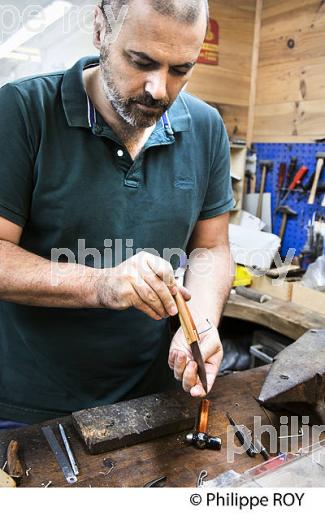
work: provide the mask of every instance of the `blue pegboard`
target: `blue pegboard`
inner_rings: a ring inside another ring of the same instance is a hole
[[[316,156],[317,152],[325,152],[325,144],[277,144],[259,143],[254,145],[257,155],[258,161],[265,160],[272,160],[274,163],[272,172],[268,173],[265,192],[270,192],[272,201],[273,233],[278,234],[281,224],[282,216],[276,213],[278,176],[280,163],[285,162],[288,166],[292,157],[297,157],[298,161],[298,168],[304,165],[308,167],[309,171],[302,181],[305,185],[316,170]],[[308,221],[312,219],[314,213],[325,216],[325,208],[320,207],[325,194],[319,194],[316,199],[314,205],[308,205],[308,201],[309,193],[304,194],[294,193],[289,196],[286,203],[299,215],[295,218],[289,218],[282,246],[281,252],[282,256],[286,256],[288,249],[293,248],[296,250],[296,255],[300,254],[307,240],[307,229]],[[257,191],[258,191],[261,179],[261,169],[258,162]],[[325,183],[325,169],[324,167],[320,180],[320,184]]]

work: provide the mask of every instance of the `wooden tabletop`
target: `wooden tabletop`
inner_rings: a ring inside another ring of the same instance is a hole
[[[55,429],[60,421],[64,424],[80,469],[79,481],[73,486],[82,487],[143,487],[145,483],[161,476],[167,476],[167,487],[195,487],[200,470],[207,470],[209,480],[230,469],[240,473],[264,461],[260,455],[250,459],[246,454],[236,455],[233,465],[227,462],[227,441],[226,430],[229,423],[224,413],[229,412],[239,424],[243,424],[253,430],[253,416],[261,416],[263,424],[274,423],[275,414],[266,413],[256,400],[269,367],[263,367],[256,369],[236,373],[218,378],[211,396],[212,403],[209,426],[209,433],[221,437],[223,444],[221,451],[199,450],[185,443],[185,434],[172,435],[149,442],[95,456],[88,453],[73,427],[70,416],[43,424],[51,424]],[[51,482],[53,487],[69,487],[41,430],[41,424],[28,427],[0,433],[0,468],[5,463],[7,446],[11,439],[16,439],[20,444],[25,466],[28,470],[28,476],[24,476],[20,485],[24,487],[42,487]],[[110,472],[110,462],[115,466]]]
[[[231,295],[224,312],[224,316],[231,318],[235,318],[265,326],[274,331],[284,335],[294,340],[296,340],[306,332],[311,329],[325,329],[325,316],[312,311],[294,303],[286,302],[276,298],[272,298],[272,300],[261,304],[238,295]]]

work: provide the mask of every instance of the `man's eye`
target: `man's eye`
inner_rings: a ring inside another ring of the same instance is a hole
[[[144,62],[133,60],[132,61],[132,62],[135,66],[139,68],[144,69],[151,67],[153,64],[150,62]]]
[[[189,70],[190,69],[185,69],[187,70],[182,69],[172,68],[171,70],[172,74],[179,76],[184,76],[188,74]]]

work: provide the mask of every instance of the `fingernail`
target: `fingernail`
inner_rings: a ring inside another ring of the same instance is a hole
[[[176,315],[178,312],[178,310],[176,306],[174,305],[173,304],[170,308],[170,315]]]

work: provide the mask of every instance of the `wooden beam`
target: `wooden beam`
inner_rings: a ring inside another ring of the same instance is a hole
[[[85,443],[91,454],[97,454],[140,443],[174,433],[178,433],[186,430],[190,431],[194,428],[197,411],[197,402],[182,391],[162,394],[157,394],[119,403],[76,412],[72,414],[74,426]]]
[[[249,103],[248,121],[247,136],[247,146],[250,148],[253,140],[254,125],[255,113],[256,95],[257,87],[257,77],[259,58],[260,37],[261,31],[261,24],[263,4],[263,0],[256,0],[256,8],[255,23],[254,36],[253,49],[252,60],[251,81]]]

